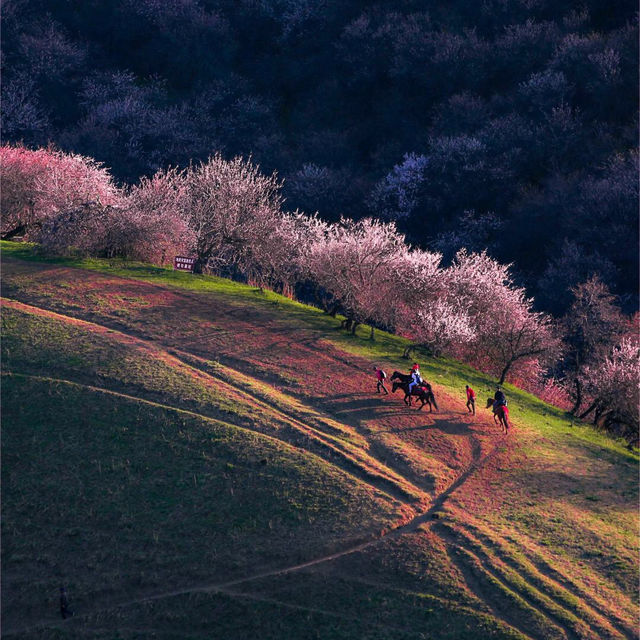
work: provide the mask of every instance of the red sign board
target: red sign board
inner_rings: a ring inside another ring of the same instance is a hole
[[[196,261],[196,258],[185,257],[181,256],[175,256],[174,259],[174,270],[182,270],[186,271],[193,272],[194,265]]]

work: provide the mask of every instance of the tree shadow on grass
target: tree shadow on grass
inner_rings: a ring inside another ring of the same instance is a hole
[[[335,397],[327,398],[321,400],[320,404],[330,410],[336,413],[345,413],[363,410],[368,410],[375,414],[375,410],[382,407],[379,398],[365,398],[353,399],[349,401],[336,401]],[[375,415],[370,416],[375,418]]]
[[[393,428],[386,430],[375,431],[378,433],[392,433],[394,434],[410,432],[431,430],[432,431],[439,431],[442,433],[450,435],[469,435],[470,431],[469,425],[465,423],[458,423],[445,419],[433,417],[433,422],[429,423],[407,427]]]

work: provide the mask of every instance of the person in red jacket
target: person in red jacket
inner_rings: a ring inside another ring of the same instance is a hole
[[[388,391],[384,384],[384,380],[387,378],[386,373],[382,369],[375,366],[374,369],[376,373],[376,377],[378,381],[377,384],[377,393],[381,393],[381,389],[385,391],[383,392],[388,395]]]
[[[476,395],[474,390],[466,384],[466,389],[467,401],[466,405],[469,412],[475,415],[475,399]]]

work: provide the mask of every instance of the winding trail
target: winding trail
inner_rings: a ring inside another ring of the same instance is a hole
[[[280,575],[293,573],[341,558],[366,549],[384,541],[417,531],[421,526],[430,521],[434,513],[438,511],[450,495],[464,484],[469,477],[487,463],[503,444],[501,439],[490,452],[474,462],[455,482],[432,501],[429,508],[397,527],[331,554],[323,555],[301,563],[258,571],[252,574],[223,582],[213,582],[153,593],[137,598],[111,602],[101,607],[96,607],[69,620],[77,620],[90,615],[115,608],[120,608],[188,594],[223,592],[233,587],[252,581]],[[2,376],[13,376],[71,385],[164,408],[168,410],[190,414],[204,420],[220,421],[201,414],[106,389],[62,379],[16,373],[3,373]],[[3,637],[35,630],[53,623],[61,624],[59,620],[52,618],[46,618],[26,626],[3,629]]]
[[[547,640],[490,596],[484,584],[484,578],[470,568],[476,562],[485,576],[500,582],[532,609],[558,629],[558,637],[569,639],[600,637],[578,633],[566,620],[575,615],[558,596],[544,591],[544,600],[532,600],[524,590],[505,580],[492,555],[501,560],[498,553],[478,552],[467,537],[455,537],[434,517],[450,497],[475,474],[486,466],[508,441],[508,436],[496,435],[496,443],[483,454],[482,444],[473,432],[465,440],[468,452],[464,465],[445,488],[429,496],[427,487],[406,476],[408,471],[397,463],[387,464],[384,450],[376,450],[371,441],[368,455],[378,463],[374,468],[363,452],[350,448],[339,438],[312,421],[305,422],[299,411],[275,401],[266,394],[257,396],[246,391],[246,386],[233,382],[233,377],[244,375],[228,366],[230,375],[220,375],[204,370],[205,359],[194,353],[142,338],[132,333],[11,299],[1,298],[3,306],[28,313],[57,319],[139,349],[204,384],[214,384],[225,392],[259,410],[277,414],[279,420],[304,436],[304,444],[300,445],[287,439],[185,408],[66,378],[47,377],[15,372],[1,375],[13,375],[76,386],[177,412],[255,432],[291,446],[303,446],[309,455],[317,456],[403,506],[397,526],[379,532],[359,531],[360,539],[352,540],[341,549],[294,564],[277,567],[254,567],[254,573],[229,580],[204,582],[176,589],[148,593],[129,599],[105,601],[70,620],[80,620],[101,612],[197,593],[224,593],[235,597],[250,598],[338,617],[349,617],[336,613],[292,604],[251,594],[234,592],[234,588],[261,579],[303,571],[365,550],[381,543],[427,527],[443,541],[451,559],[462,575],[470,592],[487,605],[495,619],[531,640]],[[35,621],[28,625],[2,628],[3,637],[53,626],[68,628],[69,622],[50,617]],[[323,409],[330,404],[325,396],[309,408],[299,399],[294,400],[318,420],[335,417]],[[356,414],[338,418],[364,436],[371,432],[359,422],[367,412],[365,406]],[[598,606],[589,607],[585,601],[585,608],[596,614],[587,626],[595,635],[605,610]],[[632,632],[622,624],[613,623],[613,637],[633,638]],[[570,592],[568,581],[554,576],[547,576]],[[351,368],[358,366],[346,358],[343,362]],[[518,571],[519,577],[529,586],[526,575]],[[318,343],[308,349],[319,350]],[[443,413],[442,418],[454,422]],[[410,426],[407,430],[422,429]],[[458,556],[458,550],[467,555]]]

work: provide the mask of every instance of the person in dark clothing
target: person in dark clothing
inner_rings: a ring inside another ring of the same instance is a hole
[[[374,369],[376,373],[377,383],[377,393],[381,393],[381,388],[388,396],[388,391],[384,384],[384,380],[386,379],[386,373],[381,369],[376,366],[375,365]]]
[[[60,610],[62,618],[65,619],[74,615],[73,611],[69,609],[68,597],[65,589],[62,585],[60,588]]]
[[[475,401],[476,395],[474,390],[466,384],[467,403],[466,404],[468,411],[474,415],[476,414],[475,407]]]
[[[506,397],[504,393],[501,388],[502,387],[497,387],[494,397],[494,407],[507,406],[507,402]]]

